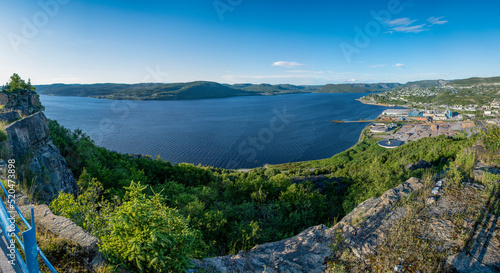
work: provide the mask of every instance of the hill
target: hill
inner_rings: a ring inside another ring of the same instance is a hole
[[[500,84],[500,77],[491,77],[487,78],[479,77],[474,77],[472,78],[465,79],[459,80],[455,80],[450,82],[449,84],[454,85],[468,86],[472,85],[485,84],[496,84],[494,83]]]
[[[440,79],[438,80],[426,80],[409,82],[400,86],[399,85],[399,89],[408,88],[429,88],[442,86],[446,85],[449,81],[448,81]]]
[[[91,84],[63,84],[41,85],[35,87],[40,94],[60,96],[68,96],[89,97],[111,99],[154,100],[181,100],[200,99],[223,98],[241,96],[276,95],[287,94],[312,93],[361,93],[378,92],[390,90],[401,85],[397,83],[357,84],[330,84],[323,86],[302,86],[286,84],[271,85],[269,84],[236,84],[232,85],[213,82],[201,81],[181,83],[171,83],[167,84],[161,83],[121,84],[113,83]]]
[[[35,86],[40,94],[63,96],[69,96],[90,97],[112,99],[152,100],[179,100],[198,99],[221,98],[240,96],[260,95],[239,89],[212,82],[206,82],[200,81],[198,82],[162,84],[156,83],[126,84],[105,83],[103,84],[61,84],[45,85]]]
[[[396,83],[380,83],[376,84],[328,84],[324,86],[319,87],[315,92],[320,93],[361,93],[378,92],[391,90],[401,85],[402,84]]]

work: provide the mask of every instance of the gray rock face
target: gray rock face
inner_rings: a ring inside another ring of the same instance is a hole
[[[424,187],[423,183],[418,178],[411,178],[399,186],[385,192],[380,198],[371,198],[361,204],[339,222],[333,229],[340,230],[343,235],[343,241],[357,257],[361,258],[366,255],[373,253],[385,237],[385,235],[392,225],[394,221],[406,215],[407,211],[404,207],[395,207],[396,203],[402,198],[414,191],[418,190]]]
[[[58,195],[60,191],[68,193],[75,193],[77,188],[76,180],[73,174],[69,169],[66,161],[60,154],[59,150],[53,144],[49,136],[48,121],[43,112],[39,112],[13,123],[6,127],[7,137],[9,145],[9,153],[19,163],[27,164],[31,173],[35,176],[34,191],[38,199],[44,201],[49,202]]]
[[[66,160],[60,154],[59,150],[53,144],[51,139],[47,144],[36,150],[35,154],[30,163],[30,169],[35,175],[35,180],[37,199],[46,201],[48,202],[58,196],[59,192],[72,193],[76,193],[77,189],[77,185],[76,180],[72,172],[68,167]]]
[[[41,111],[35,114],[15,122],[9,125],[5,128],[7,133],[10,153],[17,161],[21,160],[30,153],[45,145],[48,141],[49,135],[48,121],[46,117]]]
[[[242,251],[236,255],[225,256],[206,259],[202,261],[195,261],[197,268],[211,268],[221,272],[288,272],[293,273],[312,272],[323,272],[326,267],[325,260],[331,253],[330,240],[333,235],[332,230],[322,224],[308,229],[291,238],[277,242],[269,243],[257,246],[247,252]]]
[[[0,93],[0,104],[5,105],[5,108],[8,109],[18,111],[21,115],[26,116],[30,115],[43,110],[43,107],[40,101],[37,93],[32,91],[23,90],[19,93]]]
[[[0,122],[3,122],[10,123],[17,120],[21,118],[21,116],[18,112],[14,111],[7,111],[9,112],[0,113]]]

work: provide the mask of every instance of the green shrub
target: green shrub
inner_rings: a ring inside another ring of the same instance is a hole
[[[483,134],[482,141],[482,142],[491,159],[495,162],[500,163],[500,127],[493,126],[489,126],[486,132],[483,131],[482,136]]]
[[[51,202],[50,208],[54,214],[67,217],[90,233],[98,237],[106,225],[105,215],[111,211],[112,207],[110,203],[101,199],[101,194],[103,190],[102,184],[94,178],[91,178],[85,169],[78,180],[79,196],[76,198],[71,194],[61,192],[58,197]]]
[[[125,202],[112,213],[109,218],[109,227],[106,233],[101,237],[102,243],[100,249],[111,263],[124,266],[131,270],[139,272],[185,272],[190,264],[190,258],[196,255],[201,241],[200,234],[197,230],[190,229],[187,221],[174,209],[166,207],[162,202],[160,195],[156,194],[148,198],[142,192],[146,187],[132,181],[125,198]]]

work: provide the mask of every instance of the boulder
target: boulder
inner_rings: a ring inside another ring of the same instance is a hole
[[[416,163],[412,163],[408,164],[405,168],[406,171],[413,171],[418,169],[427,168],[431,168],[433,165],[430,163],[423,160],[421,160]]]

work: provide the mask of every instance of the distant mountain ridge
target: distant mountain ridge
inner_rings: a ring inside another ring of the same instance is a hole
[[[109,99],[154,100],[185,100],[202,99],[223,98],[241,96],[253,96],[310,93],[364,93],[381,92],[410,87],[411,88],[429,88],[447,85],[460,85],[493,84],[500,83],[500,77],[493,77],[489,78],[473,78],[449,81],[445,80],[426,80],[409,82],[405,84],[395,83],[380,83],[366,84],[362,83],[342,84],[312,85],[302,85],[280,84],[275,85],[267,84],[252,84],[248,83],[236,84],[224,84],[206,81],[199,81],[183,83],[150,83],[128,84],[107,83],[95,84],[62,84],[40,85],[36,86],[38,93],[47,95],[89,97]]]
[[[500,77],[472,77],[472,78],[452,80],[445,80],[441,79],[437,80],[426,80],[409,82],[405,84],[399,86],[399,88],[408,88],[406,87],[415,88],[429,88],[442,86],[449,85],[454,85],[467,86],[483,84],[500,84]]]
[[[197,81],[196,82],[163,84],[163,83],[118,84],[114,83],[90,84],[63,84],[41,85],[36,86],[38,93],[48,95],[90,97],[110,99],[155,100],[182,100],[199,99],[222,98],[240,96],[252,96],[309,93],[364,93],[386,91],[401,85],[397,83],[357,84],[330,84],[322,86],[302,86],[287,84],[269,85],[271,84],[222,84],[214,82]]]

